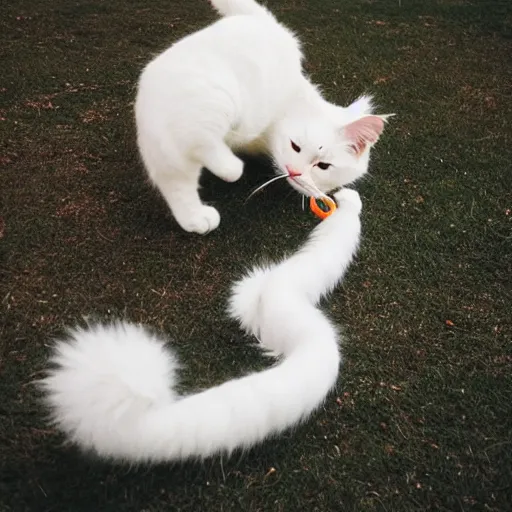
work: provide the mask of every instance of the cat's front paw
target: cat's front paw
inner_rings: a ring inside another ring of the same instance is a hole
[[[220,215],[216,209],[210,206],[203,205],[201,208],[195,211],[185,219],[179,221],[179,223],[184,230],[188,232],[194,232],[200,234],[205,234],[217,228],[220,222]]]
[[[341,208],[343,202],[348,203],[355,207],[358,213],[360,213],[362,209],[362,202],[359,193],[355,190],[347,188],[343,188],[335,193],[334,197]]]
[[[235,157],[231,161],[220,170],[219,170],[218,174],[220,178],[227,182],[234,182],[240,179],[243,173],[244,165],[243,161]]]

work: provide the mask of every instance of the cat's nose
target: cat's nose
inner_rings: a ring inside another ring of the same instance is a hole
[[[289,165],[285,165],[286,169],[290,178],[301,176],[302,173],[295,170],[290,166]]]

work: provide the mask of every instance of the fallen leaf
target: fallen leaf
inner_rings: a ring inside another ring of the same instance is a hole
[[[494,109],[498,106],[497,105],[495,98],[489,96],[484,98],[484,100],[488,108]]]
[[[266,478],[271,475],[275,473],[276,473],[277,470],[273,467],[270,467],[268,471],[265,475],[264,478]]]

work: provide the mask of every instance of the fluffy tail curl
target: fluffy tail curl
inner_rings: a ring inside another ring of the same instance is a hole
[[[259,337],[263,349],[281,357],[281,361],[271,369],[233,380],[191,396],[178,396],[174,390],[178,365],[176,358],[166,347],[166,342],[141,326],[122,322],[106,325],[99,324],[71,331],[67,339],[57,342],[52,359],[53,368],[41,383],[56,426],[73,442],[85,450],[91,450],[103,457],[134,462],[152,462],[202,458],[221,452],[229,453],[238,448],[247,448],[300,422],[319,406],[336,382],[340,361],[337,331],[316,305],[320,297],[332,289],[344,274],[357,248],[360,230],[359,214],[362,205],[356,191],[344,190],[337,194],[339,209],[316,227],[307,243],[297,253],[277,264],[262,268],[258,267],[233,286],[230,313],[246,331]]]

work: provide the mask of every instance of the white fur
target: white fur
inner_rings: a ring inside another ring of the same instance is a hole
[[[280,263],[255,269],[234,285],[229,310],[245,330],[259,338],[262,349],[282,358],[281,362],[268,370],[230,381],[194,395],[179,397],[175,392],[177,362],[162,341],[140,326],[124,323],[92,326],[72,331],[69,339],[57,343],[52,361],[55,366],[42,383],[56,425],[72,441],[85,450],[92,450],[104,457],[135,462],[181,460],[191,457],[206,457],[219,452],[229,453],[238,448],[247,448],[300,422],[321,404],[336,381],[340,362],[336,329],[316,306],[317,301],[335,286],[344,274],[357,249],[360,233],[360,198],[354,190],[343,190],[337,194],[339,209],[317,226],[303,248]]]
[[[211,25],[180,40],[149,63],[141,73],[135,107],[138,147],[150,179],[161,192],[177,221],[185,231],[205,233],[217,227],[220,221],[219,213],[213,207],[202,204],[198,192],[198,180],[203,166],[227,182],[239,180],[245,164],[232,152],[266,152],[273,158],[277,173],[288,176],[288,182],[301,193],[318,197],[324,192],[336,189],[355,180],[367,172],[370,148],[377,140],[383,128],[383,116],[373,116],[370,98],[365,96],[345,109],[327,102],[304,74],[302,68],[302,54],[298,39],[265,9],[253,0],[212,0],[212,4],[224,17]],[[366,118],[374,118],[373,133],[363,129],[347,131],[352,122]],[[332,164],[328,170],[322,170],[317,166],[319,162]],[[292,148],[291,141],[300,146],[300,154]],[[354,148],[357,142],[361,143],[358,152]]]

